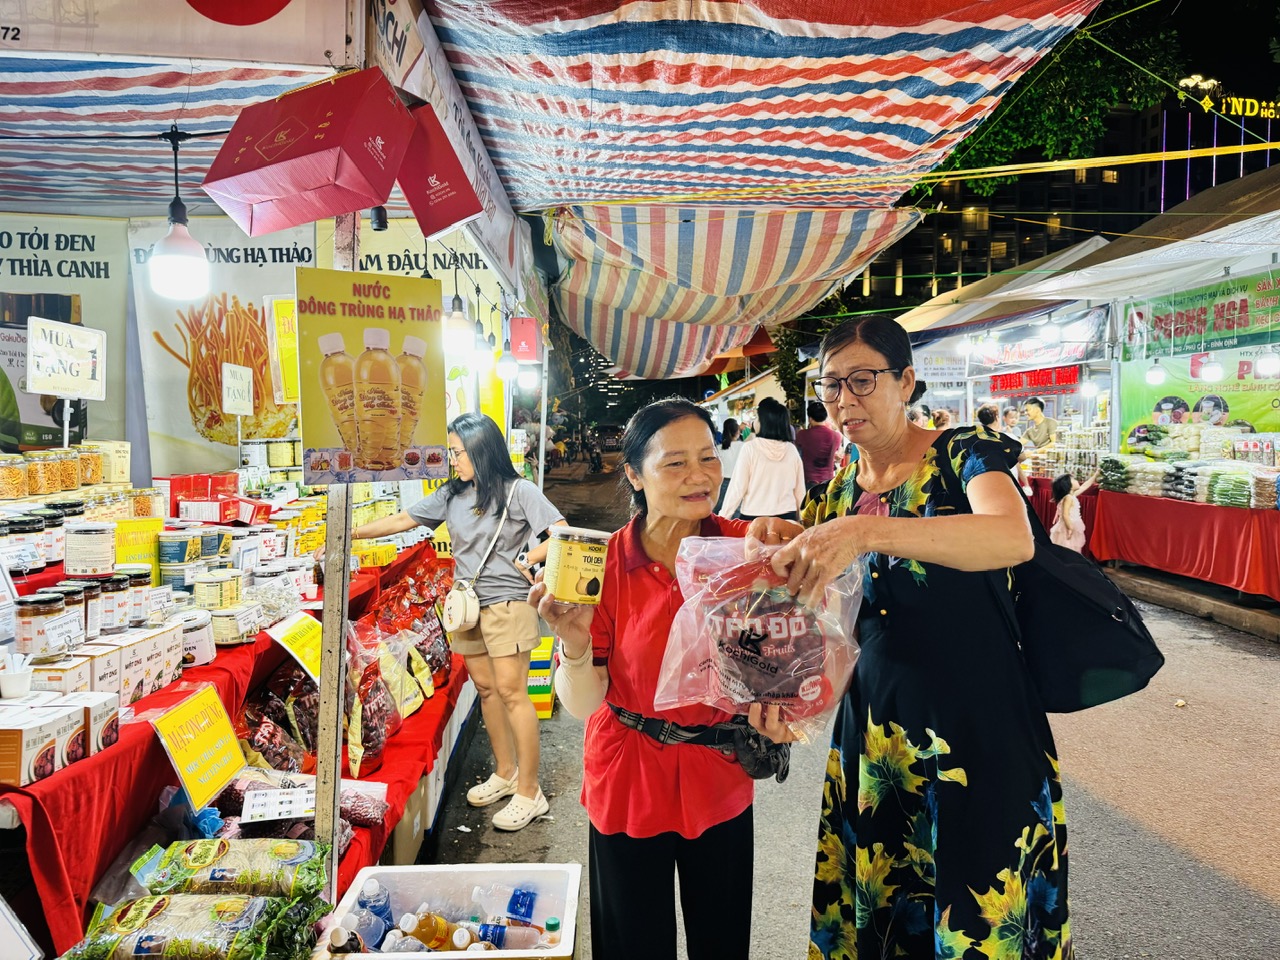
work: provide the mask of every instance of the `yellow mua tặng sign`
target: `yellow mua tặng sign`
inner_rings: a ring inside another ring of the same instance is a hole
[[[232,723],[214,687],[205,685],[198,691],[152,720],[152,724],[195,810],[205,807],[234,779],[246,764]]]

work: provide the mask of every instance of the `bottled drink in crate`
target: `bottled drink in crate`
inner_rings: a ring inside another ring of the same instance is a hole
[[[542,936],[540,929],[533,926],[517,926],[492,923],[477,924],[473,923],[461,923],[459,933],[469,936],[469,942],[480,941],[491,943],[498,949],[510,950],[531,948],[537,946]]]
[[[513,887],[496,883],[485,887],[475,886],[472,895],[473,902],[480,906],[489,919],[506,919],[516,924],[531,925],[537,896],[536,891],[527,888]]]
[[[395,920],[393,915],[389,890],[376,879],[370,877],[363,885],[357,899],[358,906],[371,912],[381,920],[388,929],[395,926]]]
[[[451,946],[454,934],[459,929],[457,925],[437,914],[429,912],[407,913],[402,916],[399,926],[406,935],[414,937],[426,944],[429,950],[441,950]]]
[[[387,931],[388,927],[377,915],[367,909],[360,908],[347,914],[341,922],[341,927],[358,935],[369,948],[377,948],[382,942]]]

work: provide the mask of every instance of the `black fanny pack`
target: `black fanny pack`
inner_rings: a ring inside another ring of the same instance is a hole
[[[732,721],[706,726],[682,726],[668,721],[631,712],[609,703],[610,710],[623,725],[638,731],[662,744],[688,744],[706,746],[718,750],[726,756],[735,758],[752,779],[775,778],[778,783],[784,782],[789,772],[790,744],[773,742],[749,725],[745,717],[735,717]]]

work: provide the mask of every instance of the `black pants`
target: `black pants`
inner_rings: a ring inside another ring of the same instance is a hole
[[[591,826],[589,841],[590,900],[592,955],[604,960],[672,960],[676,957],[675,874],[679,872],[680,896],[689,960],[745,960],[749,957],[754,848],[752,807],[690,841],[673,832],[639,840],[623,834],[602,834]]]

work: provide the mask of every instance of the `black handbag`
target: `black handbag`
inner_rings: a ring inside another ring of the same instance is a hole
[[[625,710],[612,703],[606,704],[621,724],[638,731],[663,744],[685,743],[706,746],[718,750],[726,756],[734,757],[751,779],[766,779],[772,777],[779,783],[785,782],[789,772],[790,744],[774,742],[750,726],[745,717],[738,716],[729,721],[707,726],[683,726],[657,718],[649,717]]]
[[[990,582],[998,604],[1007,619],[1046,712],[1069,713],[1115,700],[1144,689],[1165,661],[1133,602],[1107,577],[1096,563],[1065,547],[1054,544],[1028,500],[1027,509],[1035,541],[1034,559],[1012,569],[1012,596],[1005,570],[992,572]]]

